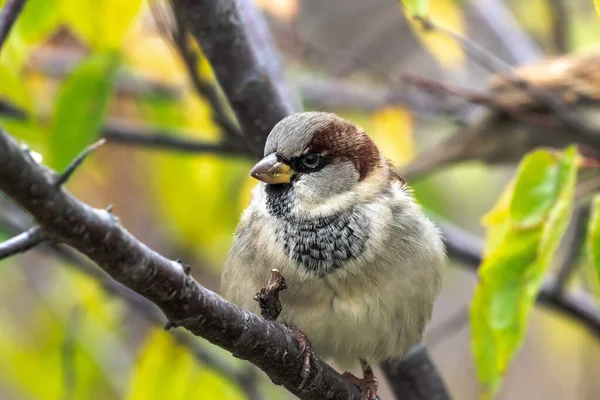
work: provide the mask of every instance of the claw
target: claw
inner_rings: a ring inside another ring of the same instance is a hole
[[[302,367],[300,374],[302,381],[297,390],[302,390],[308,382],[311,370],[311,362],[317,363],[317,357],[307,336],[295,326],[290,326],[289,329],[291,330],[292,334],[298,343],[300,349],[300,353],[296,359],[303,358],[303,362]]]
[[[374,375],[373,371],[369,364],[365,360],[361,359],[360,361],[361,367],[363,374],[363,379],[359,378],[349,372],[344,372],[342,376],[349,381],[354,384],[360,389],[361,393],[360,400],[377,400],[377,396],[378,382]]]

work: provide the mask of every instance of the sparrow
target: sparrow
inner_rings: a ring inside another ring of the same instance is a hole
[[[252,297],[264,286],[275,267],[285,278],[287,289],[280,294],[281,306],[279,321],[296,328],[307,335],[314,351],[323,358],[347,369],[360,362],[364,376],[361,380],[347,373],[360,388],[364,398],[375,399],[377,383],[370,366],[403,355],[421,339],[442,284],[441,274],[446,255],[440,232],[424,214],[405,183],[369,136],[359,126],[332,113],[318,112],[303,112],[286,117],[273,128],[266,141],[263,159],[252,168],[250,175],[260,181],[253,189],[250,204],[242,215],[222,272],[221,291],[226,299],[258,315],[259,307]]]

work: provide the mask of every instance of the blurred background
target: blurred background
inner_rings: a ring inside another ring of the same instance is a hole
[[[29,0],[0,56],[0,98],[19,112],[4,111],[1,126],[42,157],[44,163],[60,171],[86,146],[97,140],[108,129],[142,132],[154,130],[204,141],[217,141],[223,133],[213,119],[211,107],[194,89],[187,66],[164,27],[170,25],[162,3],[137,0]],[[202,354],[196,355],[136,309],[100,282],[103,275],[81,259],[49,247],[40,248],[0,262],[0,398],[9,400],[32,399],[198,399],[291,398],[287,392],[272,385],[261,373],[200,339],[190,339]],[[402,80],[403,74],[413,73],[466,88],[485,90],[491,74],[448,37],[423,33],[416,22],[406,19],[398,2],[391,0],[257,0],[269,23],[282,57],[286,81],[295,100],[306,109],[334,111],[362,126],[398,167],[406,164],[450,135],[478,109],[462,98],[429,93]],[[110,141],[94,153],[68,183],[68,189],[88,204],[104,209],[110,204],[124,227],[157,252],[190,265],[197,280],[209,289],[218,290],[219,273],[240,214],[247,204],[254,181],[247,176],[253,160],[238,156],[163,150],[126,145]],[[431,20],[472,39],[510,65],[517,66],[549,56],[592,50],[600,35],[600,25],[591,0],[433,0],[428,3]],[[600,342],[580,326],[552,311],[536,308],[524,346],[511,366],[498,399],[600,399]],[[474,273],[451,262],[425,340],[455,400],[477,399],[479,392],[469,344],[468,308],[476,278]],[[493,205],[514,170],[514,165],[489,166],[473,160],[409,181],[417,198],[426,209],[481,237],[480,219]],[[0,202],[0,239],[8,238],[27,226],[27,218],[5,199]],[[214,85],[211,68],[198,51],[197,74]],[[202,359],[208,358],[226,366],[229,376]],[[251,397],[248,390],[247,380],[257,381]]]

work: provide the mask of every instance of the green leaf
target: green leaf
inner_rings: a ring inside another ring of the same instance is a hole
[[[24,7],[11,35],[18,35],[24,43],[31,44],[37,43],[44,39],[59,27],[59,16],[57,0],[28,0]]]
[[[53,169],[61,170],[65,168],[73,158],[85,148],[96,140],[97,134],[102,125],[104,117],[108,107],[118,60],[118,56],[112,52],[93,55],[84,60],[77,68],[63,83],[58,93],[55,105],[51,130],[49,137],[49,164]]]
[[[401,0],[401,5],[405,8],[406,12],[409,16],[409,17],[416,16],[426,17],[428,14],[428,0]]]
[[[560,183],[556,176],[558,173],[558,166],[554,156],[546,151],[540,150],[532,153],[524,159],[517,173],[519,178],[515,185],[510,206],[511,219],[514,224],[525,228],[540,224],[554,203]]]
[[[505,194],[493,212],[492,224],[488,226],[487,244],[488,249],[480,269],[480,278],[471,307],[472,347],[480,382],[484,385],[485,397],[491,397],[497,391],[508,366],[525,337],[527,322],[544,277],[567,227],[571,215],[576,181],[580,158],[574,148],[569,148],[560,156],[543,150],[532,152],[524,158],[516,175],[511,193]],[[507,195],[511,195],[509,208],[505,209]]]
[[[56,0],[59,1],[60,11],[64,20],[76,34],[93,47],[97,49],[116,49],[120,47],[122,39],[125,33],[138,13],[142,2],[141,0]]]
[[[600,0],[593,0],[594,2],[594,6],[597,14],[600,16]]]
[[[596,272],[598,282],[600,282],[600,195],[596,195],[591,206],[591,213],[588,225],[588,230],[586,244],[587,255]]]
[[[125,397],[126,400],[161,400],[165,399],[176,400],[185,400],[197,398],[218,399],[229,399],[233,400],[243,398],[242,394],[229,382],[210,371],[203,368],[196,362],[191,351],[187,348],[177,345],[170,335],[161,330],[155,330],[148,337],[140,352],[138,360],[129,383],[129,388]]]

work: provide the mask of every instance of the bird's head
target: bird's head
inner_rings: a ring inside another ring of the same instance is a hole
[[[379,190],[389,178],[389,169],[386,161],[373,141],[360,127],[332,113],[318,112],[303,112],[286,117],[273,128],[267,140],[263,159],[257,163],[250,172],[251,176],[265,183],[265,193],[273,195],[283,202],[289,203],[287,208],[290,213],[302,216],[309,214],[323,215],[349,208],[357,202]]]

